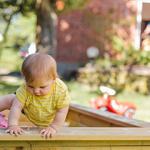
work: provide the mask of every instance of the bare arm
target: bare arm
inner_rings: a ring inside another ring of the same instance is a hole
[[[69,106],[66,107],[58,110],[54,119],[54,120],[50,125],[50,126],[42,130],[40,131],[42,132],[40,132],[43,137],[47,138],[51,137],[56,134],[56,133],[63,124],[67,115],[68,110]]]
[[[10,109],[10,112],[8,118],[8,126],[18,125],[18,123],[21,113],[22,108],[22,104],[15,98],[13,101],[12,105]]]
[[[53,122],[52,122],[50,126],[54,128],[55,130],[56,128],[56,132],[64,123],[68,112],[69,106],[66,107],[58,110],[58,112],[57,112]]]
[[[23,129],[21,129],[18,125],[19,120],[21,113],[22,108],[22,104],[15,98],[14,99],[12,105],[10,109],[10,112],[8,118],[8,130],[7,128],[6,132],[12,134],[10,135],[14,135],[18,136],[18,135],[23,133],[24,132]]]

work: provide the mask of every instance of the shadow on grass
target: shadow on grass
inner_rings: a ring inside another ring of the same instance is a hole
[[[11,84],[13,83],[9,83],[2,81],[0,81],[0,95],[8,94],[13,93],[14,93],[19,86],[19,84],[13,84],[15,83]]]

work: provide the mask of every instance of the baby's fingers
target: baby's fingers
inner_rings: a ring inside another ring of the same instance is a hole
[[[45,133],[46,129],[42,129],[40,132],[41,136],[42,135]]]
[[[18,132],[20,134],[24,133],[24,131],[21,127]]]
[[[11,131],[8,129],[4,131],[6,132],[4,133],[9,133]]]
[[[19,130],[15,130],[14,133],[16,136],[20,135],[25,131],[22,129],[17,129]]]
[[[15,130],[14,132],[13,130],[13,134],[16,136],[20,135],[19,134],[19,131]]]
[[[48,138],[49,131],[46,130],[41,132],[41,136],[45,138]]]
[[[9,135],[14,135],[15,133],[15,131],[10,129],[9,129],[4,132],[11,134]]]
[[[51,131],[48,131],[44,136],[44,138],[48,139],[46,138],[51,138],[53,135]]]
[[[52,132],[51,132],[47,134],[47,138],[51,138],[56,134]]]
[[[14,135],[14,131],[12,130],[11,129],[8,133],[12,135]]]
[[[4,132],[11,134],[9,135],[16,135],[16,136],[20,135],[25,131],[23,129],[19,128],[17,129],[8,129]]]

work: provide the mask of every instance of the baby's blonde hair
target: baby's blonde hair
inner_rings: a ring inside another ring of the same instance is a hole
[[[56,62],[53,57],[52,57],[49,55],[41,53],[34,53],[36,54],[32,54],[27,57],[24,61],[22,65],[22,70],[21,68],[22,73],[25,78],[26,82],[31,83],[36,81],[40,81],[46,78],[48,79],[55,80],[58,75],[57,74],[57,67]]]

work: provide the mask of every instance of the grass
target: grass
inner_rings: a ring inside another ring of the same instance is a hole
[[[75,103],[87,106],[89,106],[88,104],[88,100],[97,96],[97,93],[96,92],[92,92],[88,86],[77,83],[79,82],[73,81],[69,81],[71,82],[67,82],[68,87],[70,92],[72,102]]]
[[[149,94],[148,96],[143,95],[133,92],[132,92],[127,91],[122,93],[118,95],[117,94],[117,98],[121,100],[122,101],[130,101],[134,103],[135,103],[136,107],[137,105],[137,110],[135,115],[135,119],[136,118],[141,120],[150,121],[150,98]]]

